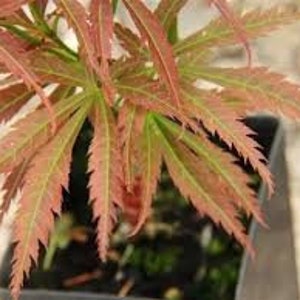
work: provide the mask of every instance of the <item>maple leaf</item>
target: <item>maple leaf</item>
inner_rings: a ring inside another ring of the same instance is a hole
[[[185,99],[192,104],[190,110],[193,115],[203,122],[204,126],[213,133],[218,133],[221,139],[232,149],[233,145],[238,152],[246,161],[248,160],[254,169],[261,175],[262,179],[268,186],[270,196],[273,192],[273,182],[271,174],[264,163],[265,159],[261,152],[258,151],[259,145],[250,137],[255,134],[250,129],[239,120],[239,116],[233,111],[223,104],[222,99],[212,92],[208,92],[202,91],[190,85],[188,85],[183,88]]]
[[[135,181],[138,175],[135,169],[138,164],[137,160],[138,154],[138,143],[136,143],[139,139],[142,132],[144,121],[144,114],[139,107],[126,102],[126,103],[122,108],[119,113],[118,120],[118,127],[120,134],[120,143],[122,150],[122,158],[124,173],[124,181],[125,187],[128,192],[132,192]]]
[[[50,53],[38,51],[34,51],[28,55],[30,58],[31,66],[34,71],[37,75],[43,84],[52,83],[58,83],[64,85],[68,84],[74,86],[82,86],[87,83],[87,78],[85,75],[85,68],[81,62],[75,61],[69,61],[67,62]]]
[[[208,0],[209,5],[214,5],[220,12],[222,16],[231,26],[236,34],[237,37],[241,42],[243,44],[246,51],[248,62],[248,66],[252,65],[251,64],[252,57],[251,48],[249,42],[249,36],[248,36],[244,26],[240,18],[235,15],[232,10],[228,5],[226,0]]]
[[[145,50],[142,43],[141,42],[140,38],[128,28],[118,23],[116,23],[114,27],[114,31],[116,35],[121,46],[133,57],[135,57],[135,62],[137,57],[141,56]]]
[[[22,83],[14,83],[16,84],[3,85],[5,86],[0,86],[0,121],[6,121],[12,117],[15,113],[19,109],[34,95],[32,92],[28,91],[27,87]]]
[[[91,22],[91,29],[96,47],[96,54],[101,60],[101,64],[100,66],[102,83],[104,86],[104,91],[108,99],[109,103],[113,103],[115,91],[113,83],[110,76],[109,65],[109,60],[111,59],[113,34],[114,30],[113,15],[112,6],[111,8],[110,0],[92,0],[90,6],[91,14],[90,15]]]
[[[158,180],[160,176],[161,171],[162,159],[162,153],[160,147],[156,147],[156,137],[153,133],[153,129],[151,125],[151,114],[146,116],[146,117],[142,134],[140,138],[139,164],[139,168],[141,169],[140,182],[141,188],[141,192],[139,196],[140,200],[140,211],[139,211],[136,223],[132,231],[132,235],[136,234],[141,228],[145,222],[148,217],[151,210],[151,206],[153,197],[156,191],[158,184]]]
[[[182,124],[185,124],[197,131],[198,127],[194,120],[190,118],[185,107],[178,108],[171,103],[168,93],[165,88],[161,86],[160,82],[149,82],[144,75],[137,74],[133,74],[133,76],[128,78],[124,76],[116,85],[120,94],[126,99],[135,105],[143,107],[146,110],[148,110],[169,116],[169,117],[178,119]]]
[[[175,54],[180,55],[190,53],[194,55],[205,51],[209,48],[234,44],[235,42],[234,35],[235,37],[235,32],[232,28],[225,25],[226,21],[222,18],[220,18],[211,21],[208,25],[192,34],[174,45],[174,50]],[[299,19],[299,12],[293,11],[286,6],[277,6],[266,10],[256,9],[248,11],[240,17],[241,21],[249,39],[260,37],[269,33],[273,30]]]
[[[167,132],[173,136],[174,140],[178,140],[184,144],[198,155],[202,159],[206,169],[210,170],[212,176],[223,183],[227,187],[224,199],[232,200],[237,204],[239,208],[243,208],[248,215],[253,215],[259,223],[265,225],[265,222],[254,192],[247,184],[249,177],[242,169],[234,167],[234,160],[232,156],[210,142],[204,134],[196,135],[189,131],[185,131],[182,135],[182,130],[180,126],[174,122],[163,117],[156,116],[156,120]]]
[[[47,117],[47,110],[42,109],[30,114],[29,118],[21,119],[15,126],[14,130],[0,140],[0,166],[2,171],[11,171],[14,167],[18,165],[25,159],[30,156],[49,140],[51,136],[49,128],[50,121]],[[54,105],[54,111],[58,124],[60,124],[66,120],[78,107],[85,96],[85,94],[79,94],[60,101]]]
[[[253,253],[252,246],[245,233],[242,225],[238,218],[238,214],[233,204],[228,201],[224,201],[224,195],[226,195],[226,185],[223,185],[220,181],[216,181],[214,177],[205,166],[203,161],[192,152],[184,145],[177,140],[174,140],[152,117],[151,122],[151,126],[161,144],[163,156],[170,174],[174,182],[183,196],[188,199],[190,199],[193,204],[201,214],[208,214],[216,223],[220,223],[229,234],[234,234],[241,244],[248,249],[250,253]]]
[[[147,7],[139,0],[134,1],[130,0],[123,0],[126,7],[130,13],[137,27],[141,33],[147,41],[151,52],[153,61],[156,66],[159,73],[160,77],[168,88],[171,98],[174,102],[177,107],[180,107],[181,100],[178,91],[179,84],[179,80],[172,48],[168,42],[165,34],[159,22]]]
[[[21,6],[25,4],[30,2],[30,0],[1,0],[0,7],[0,18],[5,16],[10,15],[14,12],[21,8]]]
[[[169,31],[177,17],[178,14],[188,1],[189,0],[163,0],[159,2],[158,6],[155,11],[155,14],[158,18],[166,31],[167,32]]]
[[[86,102],[58,132],[52,140],[39,152],[34,156],[26,173],[24,180],[25,184],[22,193],[22,197],[20,203],[20,208],[18,212],[14,226],[14,240],[16,244],[14,251],[12,271],[12,280],[10,284],[11,293],[14,299],[19,299],[20,289],[23,284],[24,275],[28,275],[33,260],[36,264],[38,258],[39,242],[41,242],[44,246],[47,245],[49,234],[54,225],[54,217],[53,213],[59,214],[61,205],[61,194],[62,186],[67,186],[68,180],[68,173],[70,165],[73,144],[78,133],[86,117],[88,111],[90,107],[90,103]]]
[[[237,103],[239,111],[243,110],[244,117],[248,111],[258,111],[265,110],[279,115],[283,114],[294,119],[299,118],[300,109],[299,86],[287,81],[284,76],[270,71],[264,67],[251,68],[251,71],[246,68],[218,68],[202,67],[196,68],[192,67],[188,67],[189,71],[188,72],[191,76],[208,80],[226,88],[226,93],[222,94],[227,98],[234,98]],[[245,108],[242,110],[241,107]]]
[[[90,198],[92,203],[94,219],[97,220],[97,244],[99,254],[103,261],[106,260],[110,234],[117,219],[117,206],[122,208],[122,204],[123,194],[122,196],[123,173],[121,161],[121,155],[117,132],[117,127],[112,112],[105,102],[102,95],[100,94],[95,96],[94,113],[91,119],[94,129],[94,136],[89,153],[90,153],[89,165],[90,177]]]
[[[110,44],[112,20],[110,20],[110,26],[106,24],[110,30],[106,31],[108,29],[103,30],[103,21],[108,20],[105,15],[105,20],[101,20],[108,9],[108,1],[105,5],[97,0],[91,2],[91,9],[95,10],[91,16],[93,25],[91,29],[89,21],[89,15],[83,6],[76,0],[54,0],[57,4],[64,12],[69,23],[74,29],[81,44],[82,55],[85,59],[90,67],[91,70],[94,70],[101,80],[103,85],[105,97],[108,103],[112,106],[114,98],[114,89],[111,81],[109,75],[107,60],[110,56]],[[101,55],[102,62],[100,67],[98,60],[98,54]],[[109,18],[113,18],[111,12]],[[96,38],[92,38],[94,34]]]
[[[93,38],[92,38],[90,25],[88,21],[89,19],[88,13],[81,3],[76,0],[55,0],[58,7],[61,8],[66,18],[70,25],[75,31],[77,33],[77,37],[79,41],[81,46],[80,50],[83,58],[87,63],[91,70],[95,70],[101,79],[102,73],[97,58],[96,51]]]
[[[18,48],[14,47],[14,44],[8,42],[11,40],[7,40],[7,36],[0,33],[0,61],[5,64],[8,69],[16,76],[20,77],[29,88],[33,88],[39,96],[43,102],[49,114],[51,119],[52,129],[52,134],[56,128],[56,123],[53,108],[50,102],[39,83],[39,79],[29,67],[26,61],[26,57],[20,52]]]
[[[3,219],[11,204],[11,202],[15,197],[20,189],[23,187],[24,181],[24,176],[28,166],[30,159],[26,159],[18,166],[13,169],[7,177],[4,184],[3,189],[5,192],[0,208],[0,224],[2,224]]]

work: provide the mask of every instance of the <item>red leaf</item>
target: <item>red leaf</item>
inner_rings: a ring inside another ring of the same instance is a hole
[[[11,72],[16,76],[20,77],[29,88],[33,88],[39,97],[40,97],[48,112],[51,120],[52,128],[52,134],[56,128],[56,123],[53,108],[48,98],[45,94],[40,84],[39,79],[29,66],[27,59],[21,52],[20,54],[20,49],[17,48],[7,40],[7,36],[0,33],[0,61],[6,65],[7,69]]]
[[[145,113],[139,108],[126,102],[121,109],[119,113],[118,120],[118,125],[120,134],[120,138],[122,149],[122,158],[124,169],[124,182],[126,190],[130,192],[133,190],[135,179],[137,175],[136,170],[136,166],[140,163],[137,162],[138,152],[138,145],[137,141],[142,133],[144,122]]]
[[[144,125],[143,133],[139,141],[139,167],[141,171],[141,183],[140,206],[140,210],[138,216],[137,221],[132,231],[131,235],[135,235],[142,227],[150,214],[153,197],[157,189],[158,184],[158,180],[160,176],[161,172],[162,158],[162,153],[159,145],[153,131],[150,120],[151,116],[149,114],[146,118]]]
[[[123,2],[130,13],[134,22],[141,33],[147,41],[151,52],[153,61],[159,73],[161,79],[167,87],[170,94],[171,100],[177,107],[181,107],[181,101],[179,93],[179,83],[178,74],[171,45],[168,42],[165,33],[156,16],[139,0],[124,0]]]
[[[231,148],[234,146],[238,152],[240,156],[249,161],[253,168],[258,171],[263,181],[268,185],[270,196],[274,189],[274,185],[271,174],[267,167],[263,162],[266,160],[262,153],[258,150],[260,147],[250,136],[254,136],[254,132],[240,121],[238,115],[224,104],[221,99],[216,93],[202,91],[188,84],[184,89],[185,99],[192,104],[190,108],[192,115],[202,121],[205,127],[212,133],[218,133],[221,139]]]
[[[24,277],[28,276],[32,262],[37,262],[39,251],[39,241],[43,246],[47,245],[49,233],[54,227],[54,217],[53,213],[59,214],[61,209],[61,198],[62,186],[67,186],[68,180],[68,175],[72,153],[72,148],[78,133],[87,115],[89,107],[89,102],[86,102],[85,106],[81,107],[63,127],[58,132],[55,136],[32,160],[24,179],[25,183],[22,193],[22,197],[20,203],[20,208],[17,215],[14,226],[14,241],[17,243],[14,251],[12,271],[12,279],[10,285],[11,293],[14,299],[19,299],[20,289],[23,284]]]
[[[137,225],[139,218],[139,214],[141,210],[141,205],[142,189],[141,178],[136,178],[132,186],[133,186],[131,190],[130,191],[126,190],[124,192],[124,214],[126,218],[129,222],[132,227],[134,227]]]
[[[7,177],[4,184],[3,188],[6,192],[3,198],[3,202],[0,207],[0,225],[6,212],[9,208],[11,201],[16,195],[18,191],[18,190],[22,189],[24,182],[24,176],[27,170],[28,164],[30,160],[31,159],[25,159],[21,164],[12,170],[12,171]]]
[[[91,12],[91,17],[90,15],[92,30],[92,36],[93,36],[96,49],[97,56],[101,58],[101,63],[100,68],[102,72],[102,76],[101,79],[104,86],[104,90],[106,98],[108,98],[108,102],[112,104],[114,100],[114,95],[115,93],[113,83],[110,76],[109,67],[109,60],[111,59],[112,49],[112,43],[114,27],[113,22],[113,13],[111,4],[109,0],[92,0],[90,8]]]
[[[177,17],[181,9],[185,6],[188,1],[189,0],[164,0],[160,1],[155,13],[164,27],[167,32],[169,32],[168,31],[172,25],[172,24]]]
[[[0,5],[0,18],[3,17],[10,15],[14,12],[21,8],[21,6],[28,3],[32,1],[28,0],[1,0]]]
[[[50,139],[49,125],[50,121],[47,117],[47,111],[44,109],[33,112],[27,117],[17,122],[13,131],[0,140],[0,168],[1,172],[5,172],[10,171],[24,160],[34,153]],[[79,106],[82,100],[86,100],[86,95],[79,94],[68,98],[63,99],[54,105],[55,115],[60,126]]]
[[[236,16],[228,5],[226,0],[208,0],[208,1],[210,5],[212,4],[216,6],[216,7],[220,12],[224,18],[231,26],[235,31],[237,35],[237,37],[244,46],[244,47],[246,51],[248,60],[248,65],[250,66],[251,65],[252,57],[251,48],[249,43],[248,36],[243,23],[240,19]]]
[[[13,116],[30,98],[33,94],[33,93],[29,91],[23,83],[16,83],[3,88],[0,85],[0,121],[7,120]]]
[[[125,27],[118,23],[116,23],[114,27],[115,33],[119,41],[121,46],[135,59],[141,55],[145,49],[143,47],[141,39],[134,33],[128,28]]]
[[[253,253],[252,245],[244,231],[243,225],[241,223],[238,216],[238,211],[232,201],[224,201],[224,195],[227,195],[226,185],[221,181],[210,173],[210,171],[206,166],[204,161],[198,157],[177,139],[174,138],[153,120],[153,130],[162,143],[163,156],[170,174],[175,184],[183,196],[191,201],[200,214],[206,214],[212,218],[215,223],[220,223],[229,234],[233,234],[243,246],[247,248],[252,255]]]
[[[95,98],[94,113],[91,120],[94,128],[94,137],[90,148],[89,171],[92,172],[90,178],[90,196],[94,218],[97,222],[97,242],[98,252],[102,260],[105,261],[107,256],[107,250],[109,246],[109,238],[117,217],[117,207],[122,207],[122,198],[123,174],[120,149],[117,133],[117,129],[112,112],[100,94],[96,100]]]
[[[112,85],[109,81],[108,70],[103,69],[100,65],[97,58],[97,50],[99,45],[95,43],[92,32],[94,33],[90,25],[89,18],[88,14],[84,7],[76,0],[54,0],[57,4],[63,11],[69,23],[74,29],[77,34],[80,44],[82,53],[81,54],[88,64],[91,69],[95,71],[103,83],[104,92],[108,103],[113,104],[114,92],[112,89]],[[101,47],[104,47],[107,51],[107,46],[104,42]],[[98,3],[94,1],[94,6]]]

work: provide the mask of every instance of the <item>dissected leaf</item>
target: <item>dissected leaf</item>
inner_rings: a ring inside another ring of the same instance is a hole
[[[6,87],[0,87],[0,121],[6,121],[14,115],[18,110],[20,108],[33,96],[32,92],[28,91],[27,87],[22,83],[15,83],[17,84],[13,84]]]
[[[115,33],[119,41],[121,46],[133,57],[134,57],[136,61],[136,58],[143,54],[144,48],[139,37],[128,28],[118,23],[116,23],[114,27],[115,29]]]
[[[90,5],[91,15],[91,26],[92,34],[96,48],[96,55],[101,58],[101,63],[100,68],[102,75],[101,77],[104,90],[109,103],[113,103],[114,97],[115,92],[114,87],[112,80],[110,76],[109,64],[109,60],[111,60],[112,50],[112,44],[114,27],[112,6],[111,5],[110,0],[92,0]]]
[[[254,191],[248,186],[249,176],[240,168],[235,165],[232,155],[227,153],[210,142],[204,134],[196,135],[186,130],[183,135],[180,126],[173,122],[165,118],[156,116],[156,119],[162,127],[172,135],[175,140],[179,140],[196,153],[203,162],[206,169],[210,170],[212,176],[225,185],[227,185],[227,189],[225,190],[224,201],[234,201],[239,208],[243,208],[248,215],[253,215],[260,224],[265,224],[260,207],[256,199]]]
[[[0,165],[1,171],[11,171],[14,167],[18,165],[25,159],[30,156],[50,139],[51,136],[49,126],[50,121],[46,110],[42,109],[31,114],[26,118],[19,121],[15,126],[14,130],[0,140]],[[60,124],[66,120],[79,106],[82,100],[86,98],[86,94],[82,93],[63,100],[54,105],[54,111],[58,124]]]
[[[97,246],[99,254],[102,260],[106,260],[108,246],[110,235],[117,218],[117,207],[122,207],[122,197],[123,173],[121,161],[121,156],[116,123],[111,110],[107,105],[100,93],[95,96],[94,113],[91,120],[94,128],[94,137],[90,148],[89,171],[92,172],[90,176],[90,197],[92,205],[94,218],[97,222]]]
[[[163,0],[159,2],[158,6],[155,11],[156,15],[167,32],[169,31],[177,17],[181,9],[185,6],[188,1],[189,0]]]
[[[99,35],[104,33],[102,24],[98,22],[103,21],[99,15],[94,15],[93,23],[97,21],[96,25],[101,26],[96,37],[96,46],[93,36],[96,32],[90,26],[88,14],[84,7],[76,0],[55,0],[58,6],[62,8],[70,25],[73,27],[81,44],[81,49],[82,55],[85,59],[90,67],[90,69],[95,71],[98,76],[101,80],[103,85],[103,90],[107,102],[112,105],[114,98],[114,89],[109,75],[107,62],[104,62],[107,58],[102,57],[103,59],[101,67],[97,59],[98,55],[98,51],[105,51],[104,55],[108,55],[109,47],[105,39],[110,37],[110,33],[108,31],[107,36]],[[95,9],[102,7],[101,3],[96,0],[92,3]],[[101,40],[97,39],[101,37]],[[103,43],[100,46],[99,43]],[[107,8],[107,3],[105,7]],[[102,11],[101,13],[103,17]]]
[[[56,125],[53,108],[50,102],[39,83],[39,79],[29,66],[26,57],[12,44],[0,33],[0,61],[5,64],[8,69],[16,76],[20,77],[29,88],[33,88],[39,96],[43,102],[49,114],[51,119],[52,129],[52,133],[55,131]]]
[[[251,48],[249,42],[249,36],[248,36],[243,23],[240,18],[236,16],[236,15],[229,6],[227,2],[227,0],[208,0],[209,3],[215,6],[220,12],[222,16],[231,26],[236,34],[237,37],[244,46],[247,55],[248,61],[248,65],[250,66],[252,58]]]
[[[124,181],[125,187],[127,191],[132,192],[136,179],[138,175],[136,168],[139,163],[137,160],[138,154],[138,150],[139,146],[137,142],[142,132],[144,121],[144,113],[136,106],[126,103],[119,112],[118,125],[120,133],[120,138],[122,149],[122,158],[124,169]]]
[[[139,218],[141,209],[142,201],[141,203],[142,188],[141,179],[138,177],[136,177],[131,190],[129,190],[125,189],[123,198],[124,208],[124,214],[125,218],[133,228],[136,227],[137,223],[139,222]]]
[[[10,206],[11,202],[15,197],[20,189],[23,187],[24,182],[24,178],[25,173],[27,170],[28,164],[30,160],[31,159],[27,158],[18,166],[12,170],[12,171],[7,177],[4,184],[3,189],[5,192],[3,199],[3,202],[0,207],[0,224],[2,224],[3,219]]]
[[[160,85],[159,82],[150,82],[143,76],[138,75],[129,78],[129,80],[125,78],[117,84],[118,91],[122,96],[125,99],[129,101],[135,105],[142,107],[146,110],[148,110],[169,116],[169,117],[178,119],[182,124],[190,126],[193,130],[197,131],[198,127],[195,121],[189,118],[188,110],[184,106],[180,109],[175,106],[168,100],[169,96],[165,88]]]
[[[85,8],[83,7],[81,3],[76,0],[55,0],[57,6],[61,8],[65,15],[67,20],[77,34],[80,44],[80,50],[82,56],[88,64],[91,69],[95,71],[101,78],[102,74],[101,69],[100,71],[100,66],[97,60],[96,50],[93,39],[91,33],[91,29],[88,21],[89,17],[87,12]]]
[[[210,22],[207,26],[184,39],[178,42],[174,47],[174,52],[178,55],[189,53],[194,53],[203,52],[206,48],[215,47],[234,44],[235,42],[234,36],[236,32],[230,27],[226,26],[226,22],[223,18],[219,18]],[[293,22],[299,18],[299,12],[291,10],[284,6],[279,6],[266,10],[255,9],[245,13],[240,18],[249,39],[258,38],[256,37],[262,36],[283,25]]]
[[[130,13],[137,27],[148,43],[149,48],[151,52],[153,61],[159,73],[159,76],[166,86],[170,94],[171,100],[178,108],[181,102],[178,86],[179,88],[179,82],[177,70],[173,53],[172,48],[168,42],[164,31],[159,22],[147,7],[139,0],[122,0]]]
[[[32,262],[36,263],[38,258],[39,242],[44,246],[48,243],[49,232],[53,229],[54,223],[54,213],[59,215],[61,207],[61,198],[62,186],[67,186],[68,180],[68,175],[72,152],[72,148],[78,133],[87,115],[90,105],[87,101],[59,131],[51,141],[39,152],[34,157],[24,179],[25,182],[20,203],[20,208],[17,215],[14,226],[14,240],[16,244],[14,251],[12,271],[12,280],[10,284],[11,293],[14,299],[19,299],[20,289],[23,284],[24,276],[28,276]]]
[[[158,184],[158,180],[160,176],[161,172],[162,158],[162,153],[160,147],[157,143],[156,137],[154,134],[153,129],[151,123],[151,115],[147,115],[145,121],[144,126],[143,133],[140,140],[139,152],[140,158],[139,162],[140,162],[139,168],[141,169],[141,174],[140,181],[141,179],[140,209],[137,220],[136,224],[133,229],[132,232],[133,235],[137,233],[141,228],[144,224],[148,217],[151,211],[151,206],[153,197],[157,189]]]
[[[217,133],[220,137],[230,148],[235,147],[241,157],[249,161],[253,168],[259,173],[263,180],[268,186],[271,195],[273,192],[273,182],[271,174],[267,167],[264,163],[265,159],[262,153],[258,151],[259,145],[250,137],[255,134],[250,129],[239,120],[239,116],[233,111],[225,105],[223,104],[222,99],[212,92],[208,92],[202,91],[188,84],[184,89],[183,93],[186,100],[192,104],[190,109],[194,116],[201,120],[206,128],[213,133]]]
[[[84,85],[87,81],[87,79],[84,66],[81,63],[73,61],[66,62],[49,53],[42,53],[39,51],[35,51],[29,54],[30,58],[31,66],[34,71],[39,77],[39,78],[43,84],[51,82],[52,83],[58,83],[66,85],[67,84],[75,86],[80,86]]]
[[[0,5],[0,18],[6,16],[10,15],[14,12],[21,8],[21,6],[25,4],[30,2],[30,0],[1,0]]]
[[[187,73],[202,79],[208,80],[226,88],[226,92],[228,96],[237,99],[239,107],[239,110],[241,110],[240,106],[244,106],[245,114],[248,111],[259,111],[264,110],[272,112],[279,115],[284,114],[291,118],[299,118],[300,109],[299,86],[287,81],[284,76],[270,71],[266,68],[262,67],[252,68],[251,69],[245,68],[236,69],[230,68],[198,68],[188,67],[188,71]]]
[[[207,214],[213,219],[215,223],[220,223],[229,234],[233,234],[241,244],[253,253],[252,247],[244,231],[243,226],[238,218],[238,213],[234,205],[229,201],[224,201],[224,195],[226,195],[226,186],[219,182],[215,178],[205,166],[203,161],[177,140],[173,138],[156,122],[152,120],[152,129],[156,134],[162,146],[163,156],[170,174],[175,184],[183,196],[191,201],[200,214]]]

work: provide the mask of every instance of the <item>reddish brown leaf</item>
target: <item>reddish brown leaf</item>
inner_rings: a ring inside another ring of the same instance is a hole
[[[21,6],[28,3],[33,0],[1,0],[0,5],[0,18],[5,16],[10,15],[14,12],[21,8]]]
[[[247,55],[248,61],[248,65],[250,66],[251,65],[252,55],[247,33],[243,24],[240,18],[236,16],[228,5],[226,0],[208,0],[209,4],[213,4],[220,12],[224,18],[231,26],[234,30],[236,33],[237,37],[244,46]]]
[[[168,32],[181,9],[185,6],[188,1],[189,0],[163,0],[161,1],[160,1],[155,13],[163,26],[165,28],[166,32]]]
[[[126,191],[132,192],[135,181],[136,176],[139,175],[137,171],[137,166],[139,165],[138,156],[138,141],[143,129],[145,113],[138,107],[126,102],[122,108],[119,113],[118,121],[118,125],[120,134],[120,138],[122,149],[122,158],[124,169],[124,180]]]
[[[268,111],[279,115],[283,114],[294,119],[298,119],[300,115],[300,105],[299,86],[287,80],[283,75],[272,72],[263,67],[251,68],[217,68],[203,67],[198,68],[188,67],[188,73],[195,77],[210,81],[226,88],[224,95],[226,98],[234,100],[231,109],[235,110],[235,102],[239,112],[242,111],[244,117],[247,111]]]
[[[111,58],[112,44],[114,25],[113,24],[113,14],[111,5],[109,0],[92,0],[90,7],[91,15],[90,19],[91,19],[93,37],[96,47],[96,51],[97,55],[101,58],[101,64],[108,64],[108,60],[112,59]]]
[[[140,163],[139,167],[141,171],[141,182],[140,209],[137,221],[132,231],[132,235],[135,235],[142,227],[149,216],[151,212],[151,208],[153,197],[157,189],[158,184],[158,180],[160,176],[161,172],[162,158],[162,153],[160,147],[154,134],[153,129],[151,125],[151,116],[147,115],[145,120],[143,132],[139,142],[140,143],[139,148]]]
[[[192,128],[196,132],[198,129],[198,125],[193,119],[189,118],[189,114],[185,107],[183,107],[180,109],[173,105],[169,99],[169,95],[164,86],[163,86],[158,82],[152,82],[148,80],[146,76],[139,76],[138,74],[128,78],[123,78],[121,82],[116,85],[120,94],[126,99],[135,105],[141,107],[145,110],[149,110],[174,118],[178,119],[181,123]]]
[[[166,35],[156,16],[139,0],[123,0],[124,3],[137,27],[148,43],[149,48],[151,52],[153,61],[159,73],[159,77],[167,87],[170,94],[171,100],[177,107],[181,107],[181,101],[179,91],[179,82],[176,64],[174,58],[172,48],[168,42]]]
[[[130,191],[126,189],[125,188],[124,195],[124,214],[126,219],[134,229],[136,226],[139,220],[139,216],[141,209],[142,187],[143,189],[141,182],[141,178],[136,178],[134,182]]]
[[[0,85],[0,121],[5,121],[12,117],[30,98],[30,97],[34,95],[32,92],[28,91],[27,87],[22,83],[15,83],[17,84],[10,85],[7,87],[4,86],[3,89]]]
[[[18,166],[12,170],[12,171],[7,177],[4,184],[3,188],[6,192],[3,198],[3,202],[0,208],[0,225],[2,221],[5,214],[9,208],[11,201],[16,195],[19,190],[23,187],[24,182],[24,178],[23,178],[27,170],[30,159],[26,159]]]
[[[209,169],[205,166],[204,162],[186,147],[177,140],[173,138],[162,128],[156,122],[152,122],[153,130],[162,143],[163,156],[170,174],[175,184],[179,189],[182,195],[187,199],[189,199],[201,215],[206,214],[212,218],[215,223],[220,223],[229,234],[233,234],[241,244],[249,250],[253,255],[253,249],[249,240],[239,219],[238,212],[235,206],[229,201],[225,201],[223,197],[227,194],[226,185],[224,185],[211,174]]]
[[[12,271],[12,280],[10,284],[11,293],[14,299],[18,299],[25,275],[28,276],[32,262],[37,263],[39,248],[39,241],[43,246],[47,245],[49,233],[54,227],[54,213],[59,215],[61,207],[61,198],[62,186],[67,186],[68,180],[68,175],[72,153],[72,148],[78,133],[88,113],[89,105],[88,101],[59,131],[55,136],[33,159],[24,179],[25,182],[20,203],[20,208],[14,226],[14,239],[16,246],[14,251]]]
[[[121,46],[136,60],[139,56],[143,54],[144,48],[141,39],[134,33],[129,29],[118,23],[116,23],[114,27],[115,29],[115,33],[119,41]]]
[[[101,58],[101,63],[100,68],[102,72],[102,77],[101,77],[104,88],[105,95],[108,101],[108,103],[112,104],[114,100],[114,95],[115,93],[113,83],[110,76],[109,65],[109,60],[111,59],[112,49],[112,43],[114,27],[113,20],[113,13],[111,4],[109,0],[92,0],[90,7],[91,13],[90,13],[92,36],[93,37],[96,49],[96,55]]]
[[[52,134],[56,128],[56,123],[53,108],[48,98],[45,94],[40,84],[39,79],[29,66],[27,59],[13,44],[10,44],[5,35],[0,34],[0,61],[6,65],[7,69],[11,71],[14,75],[20,77],[29,88],[33,88],[40,97],[48,112],[50,116],[52,127]]]
[[[117,127],[111,110],[108,106],[100,93],[96,97],[94,107],[94,113],[91,120],[94,128],[94,135],[90,149],[89,170],[91,172],[89,187],[90,185],[90,197],[93,210],[94,219],[97,220],[97,246],[99,254],[102,260],[105,261],[107,256],[107,250],[109,246],[109,241],[110,235],[117,218],[117,207],[123,207],[122,200],[123,173],[121,159],[121,155],[117,133]]]
[[[114,94],[113,86],[109,75],[107,61],[106,66],[101,63],[101,68],[98,61],[97,56],[97,50],[100,45],[95,43],[92,35],[96,33],[92,29],[89,22],[89,17],[84,7],[76,0],[54,0],[60,8],[61,7],[66,16],[67,20],[76,32],[80,42],[81,50],[81,54],[85,59],[92,70],[94,70],[101,80],[103,84],[103,89],[105,96],[107,102],[111,105],[113,104]],[[105,41],[103,45],[103,37],[105,40],[105,37],[97,35],[102,40],[100,41],[97,39],[96,41],[101,43],[101,50],[105,49],[105,55],[107,55],[107,45]],[[95,0],[93,5],[99,5]],[[95,22],[100,16],[95,15],[96,19]],[[101,32],[103,33],[103,30],[101,28]]]
[[[0,141],[0,168],[1,172],[8,172],[21,163],[25,159],[29,157],[48,141],[51,137],[49,126],[50,121],[47,117],[47,112],[44,108],[31,114],[27,117],[19,121],[15,126],[15,130],[3,137]],[[63,100],[54,105],[55,115],[60,126],[79,106],[81,102],[85,99],[86,95],[79,94],[77,95]]]
[[[185,99],[191,104],[190,109],[191,114],[201,120],[206,128],[213,133],[218,133],[220,137],[230,148],[235,147],[241,157],[249,161],[253,168],[258,171],[263,181],[268,185],[270,196],[274,190],[274,186],[271,174],[267,167],[264,163],[266,159],[259,150],[260,146],[250,137],[255,134],[239,120],[239,116],[235,113],[223,103],[221,97],[220,99],[216,93],[202,91],[188,84],[184,89]]]
[[[249,216],[253,215],[260,224],[265,225],[265,221],[254,191],[248,186],[249,180],[249,175],[240,168],[235,165],[235,160],[232,155],[226,152],[208,140],[206,135],[200,132],[196,135],[186,130],[183,135],[180,126],[166,118],[160,117],[156,117],[156,119],[159,123],[168,133],[172,135],[174,140],[179,140],[194,152],[202,161],[205,166],[204,168],[210,171],[210,176],[227,187],[224,191],[223,197],[224,201],[232,201],[238,208],[242,208],[247,214]]]

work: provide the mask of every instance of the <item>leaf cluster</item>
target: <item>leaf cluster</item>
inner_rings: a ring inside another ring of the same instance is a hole
[[[46,245],[54,224],[54,217],[61,213],[61,190],[68,185],[72,149],[84,121],[88,118],[93,128],[93,138],[89,149],[90,201],[97,226],[97,246],[100,257],[105,261],[111,233],[121,215],[132,225],[131,234],[137,234],[151,212],[151,204],[160,177],[162,162],[166,165],[171,177],[181,193],[203,215],[208,215],[251,252],[251,246],[240,220],[241,209],[264,225],[264,220],[254,193],[248,186],[248,177],[235,163],[235,158],[211,142],[209,135],[216,134],[231,148],[235,148],[240,157],[252,165],[272,193],[273,189],[272,178],[257,144],[252,138],[254,133],[240,121],[250,112],[264,110],[294,118],[300,117],[300,95],[298,86],[287,82],[283,77],[262,67],[226,68],[211,67],[209,59],[215,48],[226,45],[243,44],[250,64],[251,58],[249,39],[257,37],[299,18],[299,13],[278,7],[265,11],[253,10],[239,17],[229,8],[225,0],[208,1],[219,9],[221,16],[202,29],[181,40],[176,37],[176,18],[188,0],[162,0],[153,12],[140,0],[122,0],[123,5],[131,17],[136,30],[117,22],[114,18],[115,1],[103,0],[92,0],[87,9],[76,0],[55,0],[55,8],[48,12],[48,0],[2,0],[0,4],[0,71],[7,76],[0,81],[0,120],[7,123],[35,94],[40,101],[36,109],[14,123],[12,130],[0,139],[0,171],[7,173],[6,192],[1,207],[0,218],[2,219],[16,193],[21,189],[22,195],[13,230],[14,250],[11,287],[12,298],[18,299],[24,279],[29,273],[32,263],[37,261],[40,243]],[[60,37],[60,25],[64,20],[74,30],[79,45],[77,52],[68,47]],[[217,84],[218,89],[206,90],[196,85],[200,79]],[[20,7],[28,3],[30,18]],[[121,49],[121,54],[117,57],[112,54],[115,48]]]

